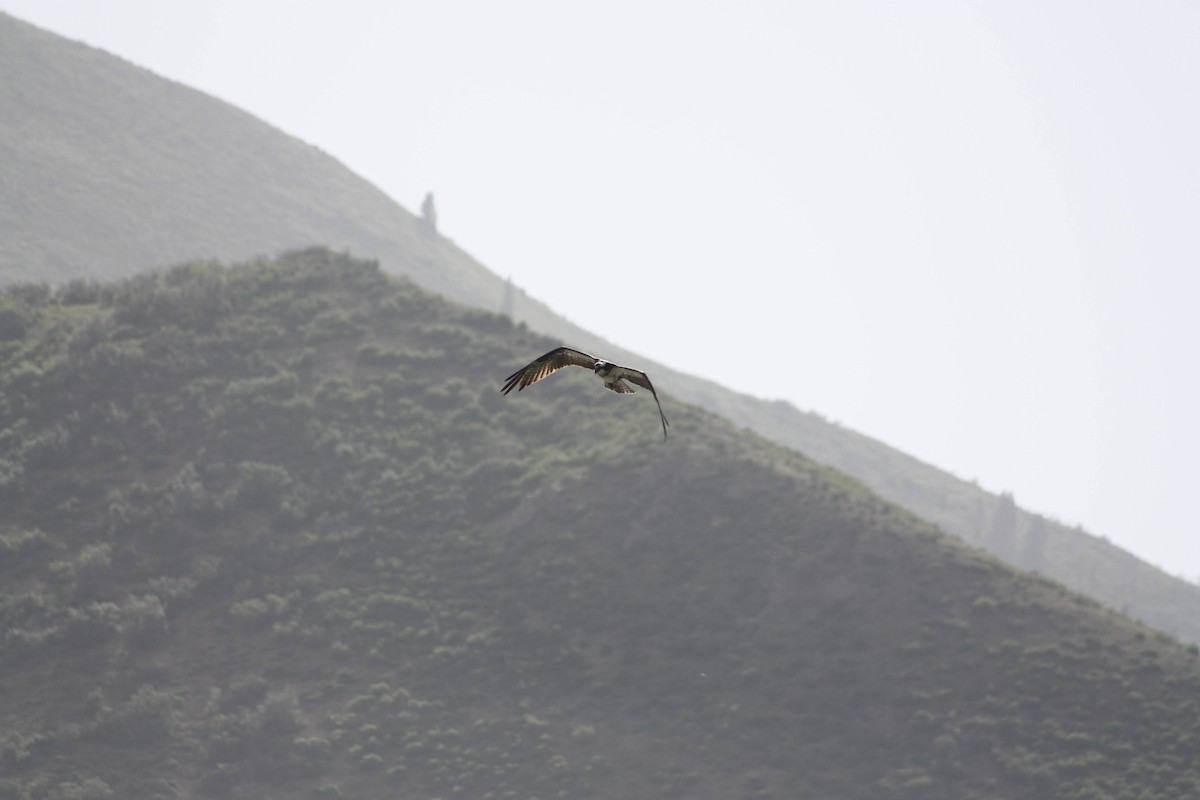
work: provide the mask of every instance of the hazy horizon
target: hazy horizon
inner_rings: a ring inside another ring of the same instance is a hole
[[[297,7],[274,0],[252,4],[0,0],[0,11],[103,49],[232,103],[330,153],[414,211],[427,189],[435,192],[443,234],[564,316],[628,349],[753,395],[789,400],[997,492],[1011,491],[1020,505],[1105,537],[1176,575],[1200,578],[1200,542],[1190,518],[1190,451],[1200,447],[1200,391],[1189,370],[1200,325],[1190,307],[1197,295],[1200,112],[1194,90],[1200,76],[1200,7],[1179,3],[1017,3],[973,8],[949,2],[732,5],[728,3],[579,6],[354,2]]]

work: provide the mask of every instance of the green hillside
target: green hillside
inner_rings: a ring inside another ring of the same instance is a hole
[[[651,398],[609,394],[581,370],[503,398],[500,378],[552,343],[499,317],[449,304],[370,265],[317,249],[233,268],[199,263],[110,285],[12,288],[0,303],[0,798],[453,798],[1117,798],[1200,797],[1200,656],[1050,582],[1016,572],[875,497],[850,479],[663,394],[672,434],[664,443]]]
[[[502,281],[448,240],[425,230],[409,212],[328,155],[227,104],[94,49],[62,39],[0,13],[0,163],[4,172],[0,190],[0,284],[30,280],[107,279],[200,258],[248,259],[314,243],[378,259],[386,271],[404,275],[451,299],[491,311],[499,310],[507,291]],[[1200,643],[1200,587],[1187,584],[1084,532],[1021,512],[1013,529],[994,537],[1000,500],[975,486],[873,440],[794,407],[737,394],[708,381],[676,372],[615,346],[561,318],[517,288],[512,293],[513,317],[561,341],[645,366],[672,393],[859,479],[883,496],[967,540],[1024,567],[1032,567],[1172,634]]]

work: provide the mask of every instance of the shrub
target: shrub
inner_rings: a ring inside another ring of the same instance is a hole
[[[140,596],[130,596],[120,608],[120,630],[127,635],[136,644],[144,646],[159,640],[167,633],[166,609],[158,596],[149,594]]]
[[[973,609],[978,612],[990,613],[996,610],[998,603],[996,599],[990,596],[978,596],[973,603]]]
[[[241,462],[238,467],[239,477],[237,497],[246,507],[274,511],[279,509],[287,492],[292,487],[292,479],[285,469],[276,465],[253,462]]]
[[[279,691],[269,692],[264,700],[259,704],[251,720],[251,727],[260,737],[271,738],[293,737],[303,729],[303,719],[296,694],[293,690],[286,689]]]
[[[22,304],[7,296],[0,295],[0,342],[19,340],[25,336],[33,316],[30,310]]]
[[[166,744],[173,732],[175,722],[176,698],[168,692],[159,690],[149,685],[142,685],[125,704],[109,717],[104,731],[115,745],[139,748]]]
[[[29,554],[45,548],[49,545],[49,539],[45,533],[35,528],[34,529],[14,531],[7,533],[0,533],[0,555],[4,555],[6,562],[16,557]],[[0,462],[0,485],[3,485],[3,478],[4,462]]]

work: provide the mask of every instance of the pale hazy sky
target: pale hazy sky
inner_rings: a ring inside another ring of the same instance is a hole
[[[443,232],[486,264],[577,323],[648,357],[762,397],[786,399],[996,491],[1011,491],[1025,507],[1104,536],[1177,575],[1200,577],[1200,534],[1191,505],[1200,435],[1197,343],[1200,333],[1200,2],[1013,1],[973,2],[402,2],[379,0],[0,0],[0,9],[222,98],[334,155],[412,210],[433,189]]]

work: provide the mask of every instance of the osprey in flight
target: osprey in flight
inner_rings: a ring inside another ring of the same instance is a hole
[[[630,394],[635,391],[627,384],[632,383],[649,390],[653,395],[659,410],[665,439],[669,424],[664,415],[656,392],[649,378],[645,372],[615,364],[568,347],[560,347],[545,354],[506,378],[506,382],[501,391],[506,395],[514,388],[522,390],[561,369],[570,366],[589,368],[604,381],[604,387],[621,394]]]

